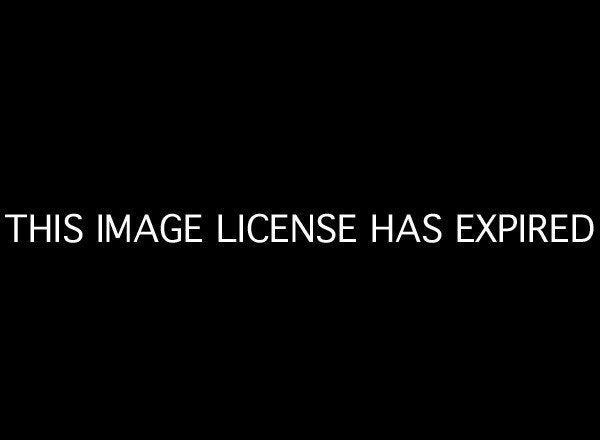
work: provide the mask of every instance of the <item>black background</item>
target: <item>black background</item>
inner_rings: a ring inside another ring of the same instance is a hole
[[[328,420],[331,430],[401,428],[407,419],[427,430],[473,428],[481,421],[488,430],[511,429],[515,422],[532,421],[531,427],[573,428],[573,413],[582,421],[588,412],[585,398],[593,392],[593,342],[597,335],[594,275],[597,241],[586,245],[518,246],[461,246],[455,243],[453,219],[457,213],[585,213],[597,219],[593,154],[597,94],[591,30],[580,17],[549,20],[539,15],[451,11],[310,14],[237,10],[218,15],[211,11],[153,15],[120,13],[100,20],[99,12],[63,22],[29,12],[7,34],[3,63],[3,109],[2,212],[42,213],[151,212],[201,213],[209,218],[219,212],[355,212],[361,214],[361,244],[318,247],[271,246],[259,248],[178,247],[14,246],[3,240],[3,324],[11,413],[22,416],[37,408],[53,426],[82,420],[88,426],[108,427],[114,421],[133,420],[135,426],[174,430],[187,421],[203,426],[207,419],[226,429],[273,428],[281,422],[288,433]],[[440,213],[447,222],[444,241],[438,246],[371,247],[365,221],[373,213]]]

